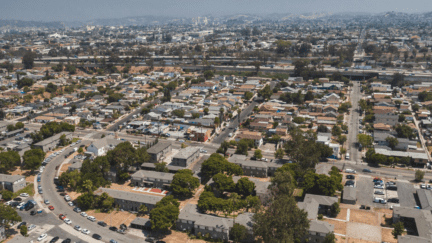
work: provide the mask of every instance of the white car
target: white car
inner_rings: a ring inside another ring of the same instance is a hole
[[[66,195],[65,197],[64,195],[64,199],[67,201],[70,201],[71,200],[70,196]]]
[[[82,233],[87,235],[90,234],[90,231],[86,229],[82,229],[81,231]]]
[[[47,234],[43,233],[45,234],[40,235],[37,239],[37,241],[41,241],[47,238]]]
[[[87,219],[93,222],[96,221],[96,218],[92,216],[88,216]]]
[[[69,219],[67,218],[66,218],[65,217],[64,222],[69,225],[73,222]]]
[[[81,231],[82,228],[78,225],[77,224],[74,228],[75,230],[80,231]]]
[[[74,207],[74,203],[70,201],[69,200],[68,205],[72,207],[73,205]]]
[[[18,209],[25,205],[25,202],[21,202],[16,208]]]
[[[421,184],[420,187],[422,189],[426,189],[426,185],[425,184]]]
[[[27,193],[21,193],[20,196],[23,197],[29,197],[29,194]]]
[[[84,217],[85,217],[89,216],[84,212],[83,211],[80,215]]]

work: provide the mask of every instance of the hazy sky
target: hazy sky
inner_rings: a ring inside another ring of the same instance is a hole
[[[215,16],[226,14],[251,13],[293,13],[298,14],[316,12],[370,12],[375,13],[389,11],[397,11],[411,13],[432,11],[432,4],[431,0],[322,0],[155,0],[151,1],[147,0],[0,0],[0,19],[38,20],[47,21],[74,21],[89,20],[99,18],[117,18],[135,16],[153,15],[187,17],[193,17],[211,14]]]

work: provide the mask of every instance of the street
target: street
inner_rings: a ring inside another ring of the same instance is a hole
[[[360,83],[358,82],[353,82],[353,85],[351,95],[351,102],[352,106],[349,118],[348,131],[348,137],[347,141],[348,147],[347,152],[350,153],[350,160],[357,162],[361,159],[361,154],[358,150],[356,145],[357,141],[357,136],[359,129],[359,119],[358,104],[360,99],[362,95],[360,91]]]

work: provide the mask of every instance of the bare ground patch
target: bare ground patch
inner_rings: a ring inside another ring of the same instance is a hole
[[[102,221],[106,222],[104,221],[109,218],[109,214],[107,213],[96,213],[95,210],[90,210],[85,212],[88,214],[86,215],[93,216],[98,220],[96,221]]]
[[[394,239],[393,235],[392,234],[392,229],[384,228],[382,228],[382,241],[385,242],[392,242],[397,243],[397,239]]]
[[[187,234],[185,233],[180,232],[176,231],[171,231],[171,234],[167,235],[165,238],[161,239],[167,243],[173,243],[184,242],[188,242],[188,240],[189,238]],[[190,242],[199,243],[204,242],[206,241],[196,241],[198,242],[193,241],[189,241]]]
[[[123,222],[127,220],[131,213],[124,211],[125,212],[117,211],[113,211],[110,216],[106,219],[106,223],[111,226],[119,227]]]
[[[334,232],[338,234],[346,235],[346,231],[347,223],[345,222],[329,219],[325,219],[324,221],[329,222],[327,223],[333,224],[335,228],[334,227]]]
[[[359,239],[369,241],[377,242],[381,242],[381,227],[379,226],[372,225],[360,223],[351,223],[351,222],[347,224],[346,231],[346,235],[347,237]]]
[[[371,241],[359,239],[352,238],[348,237],[346,241],[348,243],[376,243],[376,241]]]
[[[341,212],[337,215],[336,219],[346,220],[347,216],[347,210],[349,210],[345,208],[341,208],[340,211]]]
[[[377,213],[365,211],[357,210],[350,210],[350,222],[362,223],[364,224],[375,225],[379,225],[379,223]]]

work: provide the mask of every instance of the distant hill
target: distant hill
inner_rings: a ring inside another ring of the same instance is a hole
[[[38,27],[57,28],[62,28],[63,26],[61,22],[52,22],[32,21],[12,20],[0,20],[0,27],[4,27],[6,26],[23,28],[26,27]]]

